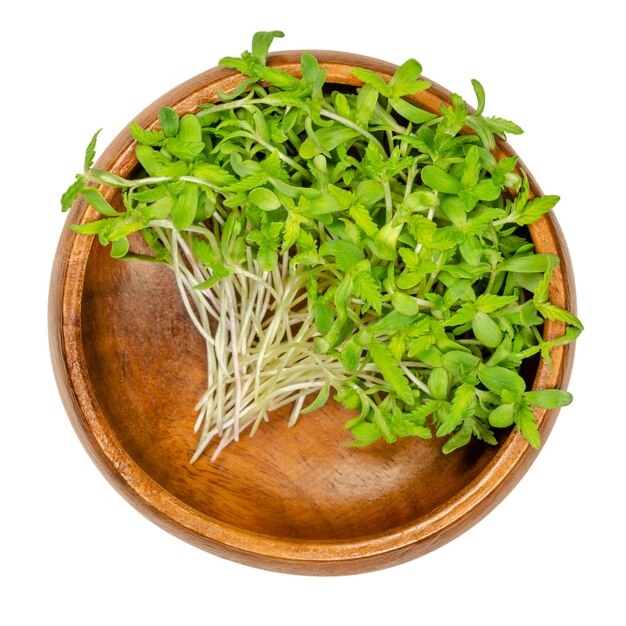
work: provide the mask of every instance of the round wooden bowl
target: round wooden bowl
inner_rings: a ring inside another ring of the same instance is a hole
[[[358,449],[341,445],[350,437],[342,427],[347,417],[332,402],[314,414],[304,416],[295,428],[287,428],[288,411],[279,413],[255,435],[229,447],[212,465],[207,454],[191,466],[188,461],[196,446],[194,405],[204,391],[206,363],[202,340],[188,319],[169,270],[151,263],[114,261],[92,237],[79,236],[64,228],[52,272],[49,313],[51,351],[57,381],[67,412],[87,452],[112,485],[136,508],[158,525],[192,544],[226,558],[262,568],[302,574],[347,574],[374,570],[413,559],[444,544],[476,523],[503,499],[528,469],[537,454],[517,431],[511,431],[497,447],[476,443],[446,456],[440,452],[441,441],[410,439]],[[216,67],[170,91],[135,118],[143,126],[155,126],[159,107],[171,106],[182,114],[196,111],[200,103],[216,100],[218,90],[231,91],[242,78],[235,70]],[[552,302],[571,311],[575,308],[573,279],[566,246],[555,218],[549,214],[529,229],[538,251],[556,254],[562,259],[549,288]],[[349,68],[366,67],[389,79],[396,66],[372,58],[337,52],[313,51],[333,84],[359,85]],[[534,378],[534,388],[565,388],[573,359],[572,345],[552,350],[553,367],[540,360]],[[100,157],[97,166],[127,177],[137,165],[133,141],[125,128]],[[416,104],[435,112],[450,93],[436,85],[414,97]],[[301,50],[270,55],[271,64],[298,75]],[[92,221],[96,213],[81,200],[72,207],[66,224]],[[544,443],[555,421],[557,411],[539,409],[535,412]],[[559,337],[565,329],[562,323],[545,322],[545,339]],[[504,141],[496,149],[502,156],[515,154]],[[120,203],[116,191],[104,192],[110,203]],[[532,193],[542,193],[531,178]]]

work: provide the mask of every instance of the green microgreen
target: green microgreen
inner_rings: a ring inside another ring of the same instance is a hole
[[[498,137],[523,131],[514,123],[497,117],[484,117],[485,91],[477,80],[472,81],[478,107],[473,114],[457,93],[439,111],[427,111],[406,98],[430,87],[414,58],[401,65],[389,81],[371,70],[356,67],[352,73],[363,84],[350,92],[333,90],[313,54],[302,55],[301,79],[267,64],[267,51],[279,31],[256,33],[251,51],[219,62],[242,73],[242,81],[230,92],[182,117],[173,108],[161,108],[157,126],[146,129],[134,122],[130,126],[139,168],[129,179],[93,167],[97,132],[88,145],[83,170],[61,198],[64,211],[81,195],[100,216],[71,228],[80,234],[97,236],[115,258],[135,259],[132,233],[138,232],[153,251],[153,257],[140,257],[170,267],[189,316],[207,344],[207,390],[197,404],[198,458],[214,438],[219,438],[213,457],[248,428],[253,433],[273,410],[292,404],[290,425],[302,414],[322,407],[331,397],[356,414],[346,425],[356,446],[406,437],[444,437],[443,453],[449,453],[475,438],[496,445],[496,430],[516,426],[534,448],[541,443],[532,407],[551,409],[569,404],[571,395],[558,389],[530,390],[520,372],[523,361],[538,354],[549,360],[551,348],[573,341],[583,328],[576,316],[549,301],[548,288],[559,257],[536,253],[525,228],[554,207],[559,196],[531,197],[527,176],[514,157],[496,158],[492,152]],[[545,319],[563,322],[563,336],[547,342],[540,333]],[[118,188],[126,211],[112,207],[110,188]]]

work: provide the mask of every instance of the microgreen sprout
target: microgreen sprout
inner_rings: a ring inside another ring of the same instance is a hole
[[[430,87],[413,58],[400,66],[389,82],[370,70],[355,68],[352,74],[363,83],[351,93],[326,86],[326,72],[309,52],[301,56],[301,79],[267,64],[268,46],[282,32],[256,33],[251,52],[223,59],[220,64],[238,70],[244,78],[235,90],[183,117],[171,108],[160,109],[159,126],[149,130],[131,123],[140,172],[128,179],[93,167],[97,132],[87,148],[84,170],[61,198],[64,211],[81,195],[102,217],[71,228],[82,235],[97,235],[115,258],[156,262],[169,266],[187,313],[207,346],[207,387],[196,407],[197,459],[215,439],[213,458],[247,429],[251,434],[278,408],[292,404],[290,426],[303,414],[322,407],[331,396],[355,413],[348,423],[354,447],[404,437],[443,437],[446,454],[476,438],[495,445],[495,430],[516,425],[533,447],[541,445],[532,407],[554,408],[571,402],[570,393],[555,389],[530,391],[519,372],[523,360],[538,354],[549,360],[551,348],[574,340],[583,328],[578,318],[549,301],[548,288],[559,258],[536,252],[524,229],[555,206],[558,196],[531,197],[528,179],[513,157],[496,158],[492,151],[499,135],[523,132],[514,122],[483,115],[486,97],[479,81],[471,81],[479,104],[473,114],[458,94],[437,112],[423,110],[405,97]],[[545,342],[540,331],[545,319],[565,322],[563,337]],[[101,191],[118,187],[126,211],[115,210]],[[133,253],[133,233],[140,234],[153,252],[148,256]]]

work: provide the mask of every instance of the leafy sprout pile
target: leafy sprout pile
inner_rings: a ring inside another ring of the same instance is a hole
[[[197,405],[198,458],[214,438],[219,439],[213,457],[249,427],[252,434],[271,411],[293,403],[290,424],[301,414],[322,407],[331,395],[355,414],[347,424],[356,446],[382,439],[392,444],[399,437],[445,437],[443,452],[448,453],[476,438],[496,445],[495,430],[515,424],[534,448],[541,444],[532,406],[552,408],[570,403],[571,395],[561,390],[528,391],[519,370],[524,360],[539,354],[549,360],[550,348],[573,341],[583,328],[575,316],[548,301],[548,288],[558,257],[535,252],[525,228],[557,204],[558,196],[530,197],[527,176],[516,165],[516,157],[494,158],[495,137],[523,131],[509,120],[482,116],[485,99],[481,84],[472,81],[479,105],[473,114],[457,94],[434,115],[404,98],[431,86],[420,78],[421,66],[412,59],[401,65],[388,83],[372,71],[356,68],[351,71],[364,84],[353,91],[328,87],[325,72],[310,53],[301,55],[301,79],[265,63],[272,40],[282,32],[257,32],[250,51],[219,63],[237,70],[245,77],[232,93],[219,93],[219,102],[203,104],[197,113],[182,116],[168,107],[159,111],[159,127],[147,130],[132,122],[130,129],[142,173],[130,180],[92,167],[97,132],[87,150],[84,169],[61,199],[64,211],[81,195],[103,217],[71,228],[77,233],[97,236],[115,258],[149,260],[171,268],[188,314],[207,344],[207,390]],[[565,334],[553,341],[544,341],[540,330],[545,319],[565,322]],[[130,252],[129,235],[138,231],[153,251],[148,257]],[[101,193],[102,186],[120,188],[125,210],[117,211]]]

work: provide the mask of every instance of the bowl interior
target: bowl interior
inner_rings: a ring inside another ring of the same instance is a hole
[[[196,445],[194,407],[206,386],[206,361],[202,339],[189,321],[170,271],[154,264],[114,261],[100,245],[92,245],[84,280],[81,320],[83,349],[91,385],[103,416],[125,451],[149,477],[185,504],[214,520],[248,531],[276,537],[333,541],[378,534],[413,523],[450,499],[474,479],[496,454],[497,448],[476,443],[445,457],[440,451],[441,441],[409,438],[392,445],[381,443],[364,449],[344,446],[351,437],[342,427],[351,414],[332,402],[318,412],[302,416],[295,428],[287,428],[288,410],[271,416],[270,423],[263,423],[254,437],[243,434],[241,441],[226,448],[214,463],[209,462],[212,448],[192,466],[189,462]]]

